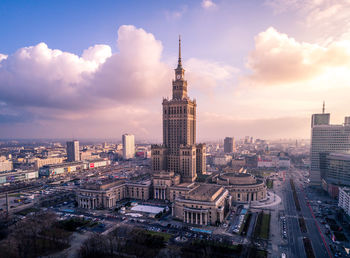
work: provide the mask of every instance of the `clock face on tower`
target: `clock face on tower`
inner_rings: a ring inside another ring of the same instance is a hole
[[[180,79],[181,77],[181,75],[177,75],[177,79]]]

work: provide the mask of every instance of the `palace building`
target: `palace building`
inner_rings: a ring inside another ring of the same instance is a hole
[[[136,182],[119,180],[111,182],[107,181],[97,185],[84,185],[77,191],[77,199],[79,207],[92,209],[101,208],[112,208],[116,206],[117,202],[125,198],[143,200],[154,199],[171,203],[173,217],[186,223],[198,225],[216,225],[223,222],[233,202],[248,203],[252,201],[260,201],[266,199],[266,187],[263,181],[244,173],[224,173],[214,176],[211,184],[195,182],[198,174],[206,174],[206,144],[196,144],[196,102],[187,96],[187,82],[184,78],[184,71],[181,59],[181,42],[179,38],[179,53],[178,64],[175,70],[175,79],[172,83],[172,99],[163,99],[163,143],[159,145],[152,145],[151,155],[152,169],[151,180]]]
[[[173,204],[172,213],[174,217],[179,219],[187,223],[201,225],[213,225],[218,224],[223,222],[231,206],[231,197],[228,191],[223,187],[219,185],[211,184],[199,184],[184,194],[178,197]]]
[[[163,145],[152,145],[152,169],[155,171],[164,171],[173,172],[181,175],[181,182],[194,182],[198,173],[205,173],[206,169],[205,152],[205,144],[200,144],[196,145],[196,101],[189,98],[187,94],[187,82],[184,77],[185,71],[182,66],[181,53],[181,40],[179,37],[179,55],[177,68],[175,70],[175,79],[172,83],[172,99],[163,99]]]
[[[91,183],[87,183],[83,185],[77,190],[76,195],[76,199],[78,203],[78,208],[95,209],[108,209],[116,207],[118,202],[124,199],[136,199],[144,201],[150,199],[150,192],[151,182],[150,180],[142,181],[137,181],[111,180],[103,180],[105,181]]]

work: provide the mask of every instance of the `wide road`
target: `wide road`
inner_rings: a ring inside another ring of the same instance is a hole
[[[285,188],[283,194],[283,199],[285,216],[286,218],[288,243],[289,251],[289,255],[286,257],[298,257],[302,258],[306,257],[305,250],[304,252],[303,238],[302,234],[300,230],[297,213],[294,201],[291,187],[289,182],[288,175],[285,183]]]
[[[290,220],[294,221],[291,227],[293,232],[297,233],[298,239],[300,243],[299,248],[303,248],[303,255],[305,255],[303,243],[303,237],[308,237],[311,241],[312,246],[314,253],[316,257],[332,257],[327,244],[325,241],[323,234],[319,229],[318,223],[314,218],[311,210],[307,202],[305,194],[303,188],[300,183],[300,178],[303,182],[303,176],[301,171],[297,169],[293,169],[288,177],[294,180],[295,186],[301,209],[301,211],[297,213],[295,206],[293,197],[290,185],[289,180],[285,182],[289,184],[287,192],[291,191],[289,192],[287,199],[287,209],[289,210]],[[301,233],[298,221],[298,215],[302,215],[305,221],[307,229],[307,233]],[[291,241],[289,244],[293,255],[295,254],[296,248],[292,246]],[[291,256],[294,257],[301,257],[299,253],[299,256]],[[294,214],[295,218],[292,217]]]

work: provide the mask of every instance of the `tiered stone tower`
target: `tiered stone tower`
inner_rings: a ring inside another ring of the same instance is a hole
[[[175,71],[175,80],[172,81],[172,99],[163,99],[163,145],[152,145],[152,169],[155,171],[161,171],[163,170],[180,174],[182,182],[193,182],[196,178],[198,173],[205,173],[206,169],[205,144],[200,144],[196,145],[196,101],[189,98],[187,94],[187,82],[184,78],[185,71],[182,66],[181,53],[181,38],[179,38],[179,52],[178,65]]]

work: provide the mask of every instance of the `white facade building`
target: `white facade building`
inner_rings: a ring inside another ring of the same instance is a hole
[[[11,171],[13,169],[13,165],[12,161],[8,160],[7,160],[5,156],[1,156],[0,159],[0,172],[9,171]]]
[[[222,155],[214,157],[213,161],[214,165],[218,166],[222,166],[226,165],[232,160],[232,156],[228,155]]]
[[[135,154],[135,144],[134,135],[129,134],[125,134],[122,136],[123,150],[123,158],[126,159],[130,159],[134,158]]]
[[[340,207],[344,210],[346,214],[350,216],[350,188],[349,188],[343,187],[345,188],[339,188],[339,194],[338,207]]]
[[[266,156],[264,157],[260,157],[258,158],[258,162],[257,164],[258,168],[282,168],[289,169],[290,167],[290,159],[287,157],[270,156]]]

